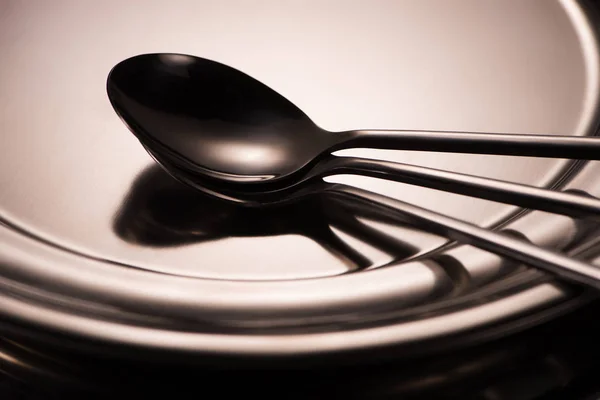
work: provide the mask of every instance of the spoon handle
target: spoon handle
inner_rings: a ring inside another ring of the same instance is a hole
[[[592,137],[515,134],[460,132],[393,130],[356,130],[339,133],[343,139],[333,150],[356,147],[444,152],[503,155],[592,160],[600,160],[600,138]]]
[[[545,249],[525,241],[447,216],[382,195],[361,189],[341,184],[326,185],[321,189],[334,194],[390,214],[394,220],[399,217],[409,223],[414,224],[426,231],[463,243],[468,244],[504,257],[550,272],[568,280],[586,285],[600,290],[600,268],[588,263],[574,259],[555,251]]]
[[[580,194],[550,190],[511,182],[412,165],[392,162],[349,157],[341,157],[331,156],[320,164],[314,172],[320,176],[325,176],[337,174],[355,174],[396,181],[474,197],[565,215],[572,217],[600,220],[600,199]]]

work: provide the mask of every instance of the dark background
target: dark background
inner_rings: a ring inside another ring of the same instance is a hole
[[[215,370],[205,367],[181,367],[171,364],[138,363],[120,360],[65,357],[61,360],[46,358],[43,350],[33,356],[14,347],[14,342],[2,341],[5,369],[14,376],[0,375],[0,399],[12,400],[49,399],[90,399],[163,397],[170,399],[219,398],[348,399],[429,399],[530,400],[590,400],[600,398],[600,301],[595,301],[574,312],[525,332],[492,342],[424,357],[375,365],[301,369],[286,364],[280,368]]]

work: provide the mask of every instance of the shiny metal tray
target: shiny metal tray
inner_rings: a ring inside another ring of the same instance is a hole
[[[347,209],[325,198],[313,198],[288,207],[264,211],[249,211],[208,199],[178,184],[159,169],[114,114],[105,92],[106,75],[118,61],[139,53],[162,51],[194,54],[224,62],[254,76],[294,102],[324,128],[340,130],[364,127],[587,135],[597,134],[600,78],[596,7],[593,2],[520,0],[497,2],[473,0],[276,2],[213,1],[148,2],[141,15],[137,4],[108,1],[91,6],[78,1],[0,3],[0,222],[0,329],[8,337],[24,337],[71,349],[108,352],[180,354],[233,358],[329,357],[343,354],[398,355],[487,340],[532,326],[585,303],[596,294],[473,247],[456,244],[412,227],[390,224],[366,210]],[[597,227],[592,223],[408,185],[352,176],[327,178],[379,192],[589,260],[597,257]],[[597,162],[359,149],[343,153],[391,160],[600,196],[600,170]]]

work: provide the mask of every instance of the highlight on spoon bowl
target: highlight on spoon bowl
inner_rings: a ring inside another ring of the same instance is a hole
[[[107,91],[113,107],[134,134],[142,141],[180,163],[184,163],[189,170],[226,181],[241,183],[271,180],[287,176],[301,169],[321,152],[324,146],[331,144],[323,134],[304,113],[281,95],[244,73],[217,62],[197,57],[175,54],[146,54],[127,59],[115,66],[108,76]]]
[[[489,154],[586,159],[600,159],[600,140],[595,138],[545,135],[490,134],[486,133],[394,130],[360,130],[340,132],[330,132],[320,128],[304,113],[290,101],[266,85],[238,70],[218,62],[190,55],[174,54],[145,54],[126,59],[115,66],[108,76],[107,90],[112,105],[133,133],[149,147],[155,149],[192,172],[234,184],[258,184],[269,183],[299,175],[335,150],[356,147]]]

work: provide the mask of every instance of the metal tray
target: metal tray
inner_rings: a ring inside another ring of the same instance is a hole
[[[137,3],[108,1],[91,5],[74,1],[1,2],[0,12],[0,256],[0,330],[5,337],[22,337],[69,349],[141,356],[197,355],[202,359],[338,359],[343,355],[358,355],[364,359],[426,352],[511,334],[570,310],[596,296],[591,291],[559,282],[550,276],[477,249],[407,227],[387,223],[365,210],[349,210],[324,198],[314,198],[286,208],[254,212],[213,201],[178,184],[161,171],[113,113],[105,92],[105,79],[112,65],[134,54],[163,51],[195,54],[229,64],[259,79],[293,101],[327,129],[390,128],[593,135],[597,133],[600,78],[596,7],[593,2],[521,0],[497,2],[475,0],[276,2],[211,1],[146,2],[141,13]],[[330,179],[373,190],[586,259],[596,258],[597,227],[587,222],[402,184],[340,175]],[[416,164],[600,196],[600,169],[597,162],[359,149],[344,153]]]

